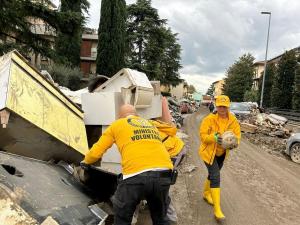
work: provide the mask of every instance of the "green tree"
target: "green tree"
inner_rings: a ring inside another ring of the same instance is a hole
[[[150,80],[160,80],[162,84],[175,86],[182,82],[178,72],[181,67],[180,60],[181,46],[178,44],[177,35],[172,32],[170,28],[166,28],[166,20],[160,18],[156,9],[151,6],[151,0],[137,0],[137,2],[128,6],[127,31],[128,36],[127,41],[127,53],[126,62],[129,67],[145,72]]]
[[[247,90],[244,94],[243,101],[248,102],[256,102],[258,98],[258,91],[256,90],[250,89],[252,90]]]
[[[152,75],[156,79],[161,81],[161,84],[165,84],[175,86],[184,81],[180,78],[179,69],[182,67],[180,61],[181,48],[180,44],[178,44],[177,34],[172,33],[171,29],[162,28],[164,29],[164,47],[163,52],[159,65],[159,69],[160,73],[158,73],[155,77],[155,74]],[[155,57],[155,54],[152,56]]]
[[[263,101],[263,107],[271,107],[271,103],[272,91],[273,82],[276,72],[276,68],[274,64],[268,64],[265,76],[264,92]],[[262,87],[262,82],[263,76],[261,76],[259,80],[259,88],[256,101],[260,102],[261,93]]]
[[[19,50],[24,56],[28,56],[30,53],[39,54],[55,60],[59,59],[69,52],[61,50],[57,55],[53,49],[51,40],[34,32],[32,21],[32,19],[40,19],[44,21],[46,25],[50,26],[56,31],[64,31],[68,32],[75,26],[82,23],[83,17],[81,13],[75,12],[70,10],[64,11],[59,11],[53,10],[46,5],[47,1],[17,0],[10,1],[4,0],[0,0],[1,9],[0,18],[0,39],[3,39],[0,43],[0,55],[1,55],[13,49]],[[81,8],[87,11],[88,5],[88,0],[82,0]],[[64,43],[68,45],[70,43]]]
[[[99,43],[97,51],[97,73],[105,75],[109,77],[113,76],[117,72],[124,67],[125,63],[125,58],[126,26],[126,4],[125,0],[102,0],[101,5],[101,14],[98,32],[98,37]]]
[[[278,64],[278,71],[276,79],[274,79],[274,83],[272,89],[272,98],[271,102],[273,107],[277,107],[287,109],[292,109],[293,89],[295,77],[295,72],[297,64],[297,59],[295,53],[296,52],[292,50],[284,53],[280,60]]]
[[[245,54],[238,59],[227,71],[227,73],[224,84],[223,89],[224,94],[229,96],[232,101],[236,101],[238,102],[243,101],[244,96],[245,92],[250,90],[253,82],[254,68],[253,66],[254,58],[252,55],[248,53],[249,54]]]
[[[208,89],[206,93],[206,95],[213,96],[214,94],[215,88],[213,82]]]
[[[66,24],[65,26],[61,25],[58,30],[57,34],[58,33],[55,46],[56,53],[56,57],[54,58],[55,62],[59,63],[66,64],[73,66],[79,66],[80,62],[80,51],[82,36],[82,32],[83,26],[85,22],[84,12],[88,13],[89,4],[88,0],[61,0],[61,4],[60,11],[68,15],[73,15],[79,19],[72,22],[72,24]]]
[[[273,81],[273,83],[271,91],[271,107],[278,107],[278,102],[280,102],[282,98],[282,95],[280,87],[279,74],[277,73],[275,73]]]
[[[0,0],[1,9],[0,18],[0,39],[2,39],[2,43],[0,40],[0,56],[14,49],[16,49],[26,56],[31,52],[36,52],[41,54],[45,56],[51,57],[53,52],[50,47],[50,42],[48,39],[44,38],[39,35],[32,32],[32,25],[30,22],[29,18],[37,17],[43,19],[47,22],[56,17],[53,17],[54,13],[45,6],[40,3],[27,0],[13,0],[15,1]],[[36,13],[43,10],[44,14]],[[49,17],[44,17],[45,14],[49,15]],[[59,22],[55,21],[53,23],[57,24]]]
[[[188,93],[193,94],[195,91],[196,93],[196,88],[192,85],[188,85]]]
[[[293,109],[298,110],[300,110],[300,65],[299,62],[296,69],[295,78],[294,88],[293,95]]]
[[[49,67],[47,70],[55,82],[64,87],[68,87],[69,89],[74,91],[80,89],[80,79],[84,76],[78,67],[72,67],[60,64],[54,64],[50,66]]]

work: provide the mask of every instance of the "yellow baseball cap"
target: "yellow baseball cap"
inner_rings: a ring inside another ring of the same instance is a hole
[[[220,95],[216,97],[216,106],[222,106],[229,107],[230,105],[230,100],[228,96],[224,95]]]

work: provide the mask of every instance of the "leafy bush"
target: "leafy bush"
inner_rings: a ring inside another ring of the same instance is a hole
[[[244,95],[243,100],[243,101],[248,102],[257,102],[259,98],[258,93],[258,91],[254,90],[247,90]]]
[[[68,88],[74,91],[80,89],[80,81],[83,76],[83,75],[79,68],[77,67],[72,68],[72,67],[60,64],[54,64],[48,68],[48,71],[51,75],[54,81],[60,85]]]

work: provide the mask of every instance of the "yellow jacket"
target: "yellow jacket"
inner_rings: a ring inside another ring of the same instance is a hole
[[[177,128],[176,127],[169,124],[161,121],[157,121],[151,120],[150,122],[158,129],[160,137],[167,151],[169,152],[170,156],[170,157],[174,157],[179,154],[183,147],[184,147],[184,143],[180,138],[176,136],[177,130]]]
[[[212,165],[216,152],[217,148],[217,144],[214,137],[215,133],[219,133],[218,118],[218,114],[213,114],[211,113],[203,119],[199,130],[199,134],[201,143],[199,149],[199,154],[203,161],[204,161],[208,164]],[[229,115],[227,126],[225,130],[227,131],[231,131],[235,134],[238,139],[238,143],[240,142],[241,134],[240,130],[240,126],[235,116],[231,113],[227,114]],[[229,152],[227,149],[226,152],[226,156],[227,156]]]
[[[146,169],[157,168],[165,168],[172,169],[173,166],[169,155],[161,141],[157,128],[147,120],[144,119],[137,116],[130,116],[128,117],[117,120],[108,127],[97,142],[85,156],[84,162],[88,164],[92,164],[101,158],[104,153],[115,143],[116,143],[122,158],[122,173],[125,175],[136,173]]]

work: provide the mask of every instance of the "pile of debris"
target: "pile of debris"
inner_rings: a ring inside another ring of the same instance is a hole
[[[169,97],[168,100],[170,112],[172,117],[174,121],[173,121],[177,126],[178,127],[180,128],[183,124],[183,119],[182,115],[180,111],[180,103],[179,103],[173,98]]]
[[[245,133],[244,136],[246,139],[257,146],[261,147],[259,148],[273,155],[276,155],[282,157],[285,149],[286,147],[286,139],[274,137],[258,133],[254,134],[249,133]]]
[[[288,120],[284,117],[273,114],[259,113],[258,110],[253,110],[250,114],[245,117],[239,118],[241,127],[241,131],[245,133],[249,133],[253,134],[258,133],[263,134],[274,137],[287,138],[289,137],[291,132],[286,126],[286,124]]]
[[[276,155],[282,157],[284,151],[286,147],[286,142],[287,138],[289,138],[292,131],[287,124],[288,120],[284,117],[274,114],[260,113],[258,109],[253,109],[250,114],[238,118],[240,122],[241,127],[241,131],[244,133],[244,137],[254,144],[261,147],[259,148],[268,152],[273,155]]]

